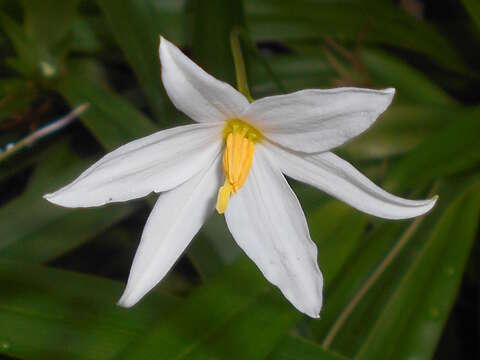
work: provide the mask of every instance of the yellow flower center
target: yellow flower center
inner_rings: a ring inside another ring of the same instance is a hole
[[[242,120],[238,119],[233,119],[228,121],[223,131],[223,135],[225,142],[225,148],[223,156],[223,168],[225,176],[225,181],[224,185],[220,187],[218,194],[216,208],[219,214],[223,214],[226,211],[231,194],[237,192],[244,184],[248,176],[251,166],[253,158],[255,146],[263,137],[260,131]]]

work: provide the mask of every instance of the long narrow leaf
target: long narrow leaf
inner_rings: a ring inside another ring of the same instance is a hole
[[[248,0],[246,4],[247,17],[253,37],[258,40],[292,40],[301,41],[307,39],[317,39],[325,36],[329,36],[350,41],[362,40],[369,43],[389,45],[417,52],[428,56],[440,64],[448,68],[465,71],[465,66],[457,53],[443,36],[431,25],[425,22],[417,20],[403,12],[392,3],[383,1],[370,1],[350,0],[338,2],[326,1],[316,2],[305,0],[296,1],[295,6],[291,7],[291,2],[286,0]]]
[[[141,0],[128,0],[119,2],[114,0],[96,0],[106,16],[114,37],[122,50],[127,60],[131,65],[154,112],[156,117],[163,126],[170,123],[171,106],[167,99],[160,80],[160,65],[158,55],[159,36],[161,35],[160,19],[156,18],[154,8],[151,1]]]
[[[393,294],[390,300],[382,312],[368,338],[363,344],[358,356],[359,359],[370,359],[380,356],[384,356],[394,359],[414,358],[419,359],[431,359],[459,287],[466,261],[476,233],[480,207],[480,188],[477,182],[454,201],[443,214],[423,248]]]
[[[433,180],[443,176],[453,175],[458,172],[465,171],[476,166],[480,163],[480,143],[477,135],[480,131],[480,122],[478,119],[479,109],[475,108],[466,114],[464,113],[456,122],[445,128],[440,132],[428,138],[414,149],[397,164],[388,175],[385,184],[389,189],[404,189],[416,184]]]
[[[0,327],[1,353],[20,358],[77,359],[116,359],[122,351],[142,351],[157,358],[161,352],[150,352],[160,347],[160,351],[168,351],[180,344],[190,344],[186,349],[186,356],[191,350],[200,349],[199,344],[206,334],[202,329],[198,332],[191,332],[193,328],[203,325],[195,322],[201,317],[208,317],[207,313],[220,315],[211,307],[226,300],[224,315],[240,310],[236,323],[231,322],[233,334],[237,331],[245,335],[251,329],[242,327],[242,309],[247,312],[251,303],[242,303],[242,299],[250,299],[255,292],[262,305],[245,319],[244,326],[258,316],[262,319],[269,319],[271,315],[262,315],[262,309],[274,310],[288,305],[278,297],[270,298],[263,295],[265,282],[247,282],[239,289],[235,289],[236,280],[253,280],[251,276],[262,277],[249,263],[239,263],[203,290],[199,289],[198,293],[206,293],[203,299],[205,306],[202,312],[190,314],[189,327],[183,328],[181,322],[177,323],[180,318],[188,318],[179,311],[185,306],[190,307],[185,301],[154,292],[132,309],[123,309],[115,305],[124,285],[106,279],[20,262],[0,260],[0,323],[9,325]],[[306,341],[286,338],[274,352],[280,358],[299,358],[294,354],[307,354],[327,359],[338,359]],[[171,331],[162,332],[162,338],[155,338],[158,343],[150,343],[148,339],[153,339],[150,327],[164,319],[169,323]],[[146,349],[131,348],[137,341],[151,345]],[[237,343],[231,343],[233,350],[238,350],[237,346],[245,346],[239,338]],[[224,321],[223,317],[219,319],[211,318],[207,324]],[[288,317],[279,318],[275,324],[284,324]],[[218,299],[210,290],[220,290]],[[191,335],[186,337],[179,337],[179,332]],[[267,348],[261,347],[256,349],[266,353]],[[228,309],[228,304],[235,304],[235,309]],[[202,356],[207,358],[212,353],[205,352]],[[266,322],[265,327],[257,330],[269,329]],[[281,331],[273,329],[272,333]]]
[[[135,205],[114,206],[95,209],[79,210],[64,209],[51,204],[42,198],[44,194],[52,191],[68,182],[84,169],[92,158],[81,159],[72,152],[65,143],[58,143],[40,157],[26,191],[7,204],[0,208],[0,227],[2,234],[2,241],[0,241],[0,256],[35,262],[43,262],[51,260],[81,245],[114,224],[133,212]]]
[[[98,84],[90,81],[89,79],[77,74],[69,74],[62,79],[57,86],[58,91],[69,101],[72,106],[76,106],[81,103],[90,102],[90,109],[80,117],[86,126],[106,149],[110,150],[124,143],[149,134],[156,130],[156,126],[123,98],[105,89]]]

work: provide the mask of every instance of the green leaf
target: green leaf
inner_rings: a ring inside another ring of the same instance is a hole
[[[40,1],[30,1],[24,0],[22,4],[24,8],[24,22],[22,27],[5,15],[1,14],[1,22],[17,54],[17,58],[7,59],[8,65],[30,79],[36,79],[40,81],[56,78],[61,72],[61,64],[70,44],[67,37],[71,29],[71,24],[74,18],[78,0],[67,0],[60,3],[52,0]]]
[[[194,0],[192,3],[194,17],[193,45],[193,53],[195,58],[203,69],[214,76],[233,85],[235,84],[235,73],[233,59],[230,44],[230,35],[233,29],[237,28],[242,28],[245,24],[242,1],[236,0]]]
[[[353,140],[340,150],[357,159],[383,159],[386,157],[403,154],[411,150],[431,136],[436,135],[455,123],[466,121],[472,116],[472,110],[458,106],[448,106],[399,105],[394,104],[383,113],[370,129]]]
[[[0,249],[36,231],[36,227],[44,223],[45,219],[55,219],[61,214],[62,210],[58,207],[51,206],[47,201],[42,198],[42,195],[55,187],[72,178],[81,168],[87,164],[87,159],[81,160],[72,153],[65,144],[60,143],[44,155],[39,161],[39,165],[35,170],[29,182],[27,189],[19,196],[0,208],[2,215],[0,218],[2,231],[4,236],[3,240],[0,244]]]
[[[147,118],[123,98],[116,94],[87,79],[80,74],[75,73],[71,73],[66,76],[57,84],[56,88],[68,101],[73,107],[86,102],[90,103],[90,108],[82,114],[81,118],[84,124],[107,150],[111,150],[127,142],[147,135],[157,130],[156,126]]]
[[[385,186],[390,189],[405,189],[417,184],[417,186],[437,178],[450,175],[467,170],[479,164],[480,158],[480,145],[477,134],[480,133],[479,109],[475,108],[470,110],[467,115],[462,115],[457,121],[436,134],[428,138],[411,151],[389,172],[385,182]]]
[[[86,210],[78,210],[64,209],[51,204],[43,199],[43,195],[64,185],[85,168],[92,159],[81,159],[73,154],[64,143],[60,143],[41,156],[25,192],[0,208],[0,227],[2,231],[3,239],[0,243],[0,256],[35,262],[45,262],[53,259],[84,243],[131,213],[137,207],[134,205],[113,206]]]
[[[346,356],[354,357],[362,346],[379,317],[413,265],[427,240],[431,235],[432,228],[437,222],[452,199],[460,189],[465,188],[463,184],[451,184],[439,187],[438,192],[442,198],[432,212],[409,223],[379,221],[356,254],[349,259],[334,283],[326,284],[325,305],[322,315],[322,322],[314,322],[311,326],[315,339],[322,341],[323,346],[341,353]]]
[[[122,291],[122,284],[109,280],[45,267],[21,262],[14,262],[0,259],[0,323],[7,326],[0,326],[0,352],[15,357],[32,359],[111,359],[131,341],[138,336],[156,319],[164,317],[172,308],[175,303],[171,297],[158,295],[149,297],[133,309],[127,310],[114,305]]]
[[[292,360],[296,359],[309,360],[335,360],[348,359],[333,352],[322,349],[321,347],[313,343],[311,343],[303,339],[291,336],[292,337],[286,337],[270,355],[267,359],[272,360]]]
[[[465,66],[457,53],[443,36],[431,25],[423,21],[416,20],[390,2],[380,1],[349,0],[338,2],[326,1],[316,2],[308,0],[297,0],[293,9],[290,1],[284,0],[248,0],[245,4],[249,28],[254,38],[261,41],[280,40],[309,41],[327,36],[350,42],[361,40],[366,43],[388,45],[416,52],[427,56],[447,68],[465,71]]]
[[[319,341],[323,340],[330,329],[347,305],[348,301],[354,297],[364,283],[369,274],[371,274],[384,255],[391,248],[401,235],[407,224],[398,223],[382,223],[373,230],[368,236],[361,239],[361,245],[358,249],[358,253],[351,256],[335,278],[335,281],[325,282],[325,294],[324,305],[321,315],[321,321],[311,323],[310,326],[315,340]],[[335,348],[335,349],[344,353],[345,349]]]
[[[237,314],[230,318],[227,323],[219,327],[204,344],[197,346],[191,351],[184,352],[186,359],[211,358],[210,357],[236,359],[264,359],[289,331],[302,315],[298,312],[277,293],[270,292],[267,294],[259,297]]]
[[[439,86],[435,84],[424,74],[401,60],[382,51],[366,50],[360,52],[360,59],[365,66],[368,73],[369,79],[380,86],[391,87],[396,87],[396,98],[400,101],[416,104],[438,105],[442,106],[449,105],[454,105],[456,102],[445,93]]]
[[[480,3],[476,0],[462,0],[464,6],[474,21],[478,29],[479,28],[480,30]]]
[[[289,46],[301,55],[299,56],[322,65],[331,72],[328,82],[337,85],[334,81],[340,76],[341,81],[354,84],[358,86],[363,86],[379,88],[394,87],[396,91],[394,102],[438,106],[456,105],[455,101],[442,89],[424,74],[398,57],[393,56],[384,51],[363,48],[356,50],[343,49],[343,51],[333,52],[322,46],[315,44],[294,43]],[[303,69],[299,63],[300,68],[296,68],[296,73]],[[336,47],[342,47],[338,43]]]
[[[230,243],[223,247],[219,246],[229,241],[234,241],[229,236],[228,230],[224,224],[217,226],[213,216],[203,226],[199,233],[191,243],[186,251],[189,258],[195,268],[203,279],[208,279],[220,273],[224,270],[226,264],[231,263],[237,257],[235,253],[232,257],[230,251],[235,248]],[[213,232],[216,228],[220,232]]]
[[[133,69],[156,117],[163,126],[170,123],[172,110],[171,105],[162,87],[160,76],[160,64],[158,54],[159,37],[162,33],[161,19],[156,18],[153,3],[147,0],[128,0],[120,2],[115,0],[97,0],[105,15],[110,26],[113,35]]]
[[[46,48],[51,48],[58,45],[58,43],[64,40],[67,35],[71,30],[72,22],[75,16],[76,8],[79,0],[64,0],[60,2],[56,0],[47,0],[37,1],[23,0],[24,14],[24,23],[25,31],[29,36],[42,44]]]
[[[218,258],[220,259],[222,264],[231,264],[243,254],[242,250],[238,247],[228,229],[224,216],[214,213],[202,228],[201,233],[208,239],[214,254],[218,254]],[[223,267],[217,267],[215,271],[221,271]]]
[[[55,259],[82,245],[115,224],[128,217],[135,210],[134,206],[118,205],[120,206],[110,208],[89,210],[85,213],[78,211],[69,212],[57,218],[53,221],[46,222],[30,235],[19,239],[14,243],[0,251],[0,256],[7,258],[29,261],[33,263],[40,262],[44,263]]]
[[[1,12],[0,13],[0,23],[11,43],[15,51],[17,56],[13,58],[6,59],[7,64],[12,68],[18,71],[27,77],[34,77],[38,71],[38,66],[39,50],[37,45],[34,40],[25,34],[23,28],[15,21]]]
[[[159,28],[159,33],[177,44],[187,44],[190,40],[187,35],[191,30],[190,24],[189,22],[191,15],[188,10],[188,3],[184,0],[180,1],[174,0],[169,0],[165,1],[157,1],[153,2],[154,10],[155,12],[154,17],[156,20],[156,24]]]
[[[270,80],[272,80],[276,87],[276,91],[282,94],[287,92],[285,87],[282,82],[273,70],[271,65],[266,57],[262,55],[256,44],[250,37],[249,33],[244,29],[236,29],[236,33],[238,33],[241,40],[248,52],[245,61],[251,60],[250,63],[256,63],[260,64]],[[247,76],[250,78],[251,74],[250,65],[247,69]],[[252,82],[249,78],[249,84]]]
[[[267,60],[275,74],[280,80],[287,92],[291,92],[308,88],[317,88],[326,87],[336,75],[334,70],[324,58],[317,56],[302,55],[277,55],[269,57]],[[278,85],[264,67],[257,63],[253,63],[250,68],[252,92],[259,97],[268,96],[279,92]]]
[[[348,260],[358,249],[361,244],[361,238],[367,225],[367,217],[358,211],[343,203],[335,200],[331,200],[310,213],[308,220],[310,232],[313,240],[317,243],[319,251],[318,258],[319,264],[324,276],[325,283],[332,283],[342,268]]]
[[[184,300],[167,296],[155,290],[132,309],[123,309],[115,305],[124,285],[111,280],[27,263],[0,259],[0,322],[9,326],[0,326],[0,353],[21,358],[78,359],[115,359],[124,350],[131,350],[132,344],[150,335],[150,329],[155,322],[171,318],[184,305]],[[276,359],[306,358],[337,359],[341,358],[320,349],[315,345],[303,340],[286,336],[269,358]],[[243,294],[228,282],[230,275],[222,275],[223,280],[215,280],[217,284],[223,282],[222,293],[231,305],[235,298],[251,300],[250,295],[259,291],[258,284],[247,283],[242,286],[248,293]],[[261,313],[262,308],[274,310],[283,306],[277,303],[277,299],[270,298],[269,302],[264,300],[265,305],[250,315],[250,321],[254,314],[265,320],[266,316]],[[250,275],[244,276],[236,272],[246,268],[244,263],[231,269],[228,273],[233,275],[233,279],[251,280]],[[201,313],[193,314],[194,318],[201,316],[204,309],[209,309],[210,313],[217,314],[212,306],[217,300],[213,292]],[[167,331],[164,339],[157,339],[160,343],[173,344],[183,341]],[[183,340],[191,340],[190,347],[194,349],[204,333],[203,330]],[[247,333],[253,329],[237,327],[232,323],[235,327],[230,330]],[[237,352],[237,346],[246,346],[241,343],[231,343],[231,352]],[[287,318],[282,314],[280,321],[273,320],[275,324],[283,324]],[[256,331],[269,330],[269,323]],[[265,354],[267,349],[251,347]],[[178,331],[179,325],[174,324],[171,331]],[[188,325],[196,326],[193,319]],[[273,329],[269,335],[273,334],[278,330]],[[159,358],[158,353],[154,353],[154,358]],[[244,310],[248,309],[248,304],[244,304]],[[260,273],[255,269],[260,278]]]
[[[183,305],[177,307],[175,313],[163,318],[149,331],[147,335],[135,344],[131,344],[122,358],[147,359],[158,357],[169,359],[178,358],[239,358],[262,359],[271,351],[275,344],[288,330],[301,315],[283,299],[278,299],[280,295],[271,293],[271,288],[256,267],[246,258],[236,263],[207,285],[200,288],[190,295]],[[260,335],[264,340],[255,344]]]
[[[87,17],[83,17],[77,16],[73,21],[71,25],[71,39],[70,50],[73,52],[77,52],[93,54],[99,53],[104,45],[101,42],[95,31],[96,29],[94,24],[92,20]]]
[[[357,359],[371,359],[380,356],[395,359],[413,358],[420,359],[430,359],[433,355],[449,313],[459,288],[464,268],[474,241],[478,224],[480,205],[480,186],[477,182],[452,202],[436,224],[429,238],[396,288],[389,301],[382,311],[367,339],[357,355]]]

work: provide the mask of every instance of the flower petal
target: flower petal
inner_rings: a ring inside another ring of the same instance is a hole
[[[54,193],[43,196],[50,202],[67,207],[82,207],[97,206],[112,202],[124,201],[144,196],[153,191],[158,192],[169,190],[187,180],[207,166],[220,151],[222,144],[220,134],[222,128],[217,124],[195,124],[168,129],[134,141],[123,146],[106,155],[80,175],[75,181]]]
[[[291,149],[309,153],[326,151],[342,144],[366,130],[387,107],[391,103],[395,89],[375,90],[356,88],[337,88],[328,90],[321,90],[315,89],[298,91],[290,94],[262,98],[250,104],[242,117],[259,128],[267,138],[274,142]]]
[[[230,85],[222,81],[216,79],[207,73],[187,57],[180,50],[167,40],[161,37],[159,50],[162,69],[162,78],[165,89],[171,100],[178,109],[197,122],[216,122],[233,118],[237,118],[249,104],[248,100],[239,92]]]
[[[230,231],[238,244],[256,264],[268,280],[279,288],[286,298],[299,310],[315,318],[319,317],[319,313],[322,305],[322,295],[323,279],[317,263],[317,249],[310,237],[305,217],[297,198],[278,168],[273,164],[261,145],[257,145],[251,171],[245,184],[236,194],[231,197],[225,216]]]
[[[214,209],[218,189],[221,184],[221,177],[220,156],[217,157],[210,166],[206,169],[176,188],[160,195],[147,221],[142,238],[134,259],[125,291],[118,303],[122,306],[127,307],[133,306],[137,302],[159,282],[160,282],[180,256],[211,213]]]
[[[388,219],[404,219],[419,216],[429,211],[435,204],[437,198],[422,200],[408,200],[390,194],[376,185],[347,162],[331,152],[309,155],[295,153],[273,145],[267,149],[273,153],[283,173],[290,177],[318,188],[359,210],[372,215]]]

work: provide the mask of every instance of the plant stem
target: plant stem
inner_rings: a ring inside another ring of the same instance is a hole
[[[237,85],[238,90],[251,102],[253,101],[248,85],[245,64],[242,51],[239,37],[240,33],[240,29],[233,29],[230,35],[230,41],[235,68],[236,75]]]
[[[90,106],[88,102],[80,105],[69,113],[63,117],[59,119],[48,125],[41,128],[22,139],[16,143],[9,146],[3,152],[0,148],[0,161],[3,161],[24,148],[33,145],[37,141],[68,125],[76,119],[80,115]]]

